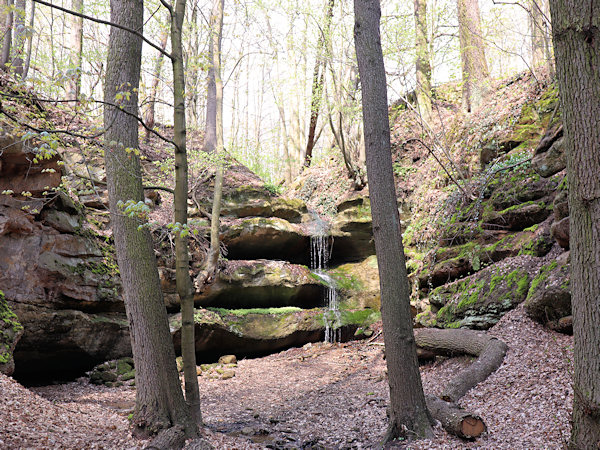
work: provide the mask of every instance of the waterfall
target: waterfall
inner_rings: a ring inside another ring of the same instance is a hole
[[[327,308],[323,316],[325,324],[325,342],[335,343],[341,341],[341,315],[339,309],[339,302],[335,282],[326,272],[331,254],[332,240],[326,233],[324,228],[321,226],[317,233],[311,237],[311,268],[316,275],[326,284],[326,296]]]

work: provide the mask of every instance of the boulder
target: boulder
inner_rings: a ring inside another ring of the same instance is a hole
[[[566,168],[566,153],[564,137],[561,137],[553,142],[547,151],[535,154],[532,161],[532,168],[542,177],[547,178],[561,171]]]
[[[10,376],[14,372],[15,366],[13,355],[14,350],[23,333],[23,327],[14,313],[10,308],[5,298],[4,293],[0,290],[0,372]]]
[[[552,212],[552,211],[545,202],[535,202],[532,201],[512,206],[501,211],[493,211],[486,214],[483,218],[483,228],[493,228],[497,227],[513,231],[519,231],[544,221]]]
[[[521,256],[512,258],[508,258],[466,278],[444,285],[433,290],[429,296],[432,313],[435,313],[435,325],[447,328],[454,328],[465,327],[477,329],[487,329],[494,325],[504,314],[525,300],[530,284],[528,269],[534,264],[531,256]]]
[[[552,237],[556,240],[561,247],[565,249],[569,249],[570,241],[569,216],[567,216],[557,222],[552,223],[551,232]]]
[[[553,205],[554,217],[557,222],[568,216],[569,216],[568,201],[568,193],[566,189],[562,189],[558,191],[558,192],[554,200]]]
[[[571,316],[571,298],[569,254],[565,253],[555,260],[543,266],[532,281],[524,305],[527,314],[534,320],[558,331],[568,332],[572,332],[572,325],[569,327],[567,318]]]

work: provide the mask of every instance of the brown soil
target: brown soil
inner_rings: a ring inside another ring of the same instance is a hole
[[[204,376],[199,377],[204,418],[207,425],[206,438],[217,448],[298,448],[312,445],[328,448],[378,448],[386,425],[386,408],[388,397],[382,341],[380,337],[372,342],[365,341],[334,345],[320,343],[292,349],[266,357],[239,361],[233,379],[217,380]],[[562,448],[568,435],[572,398],[570,383],[572,338],[552,332],[529,320],[520,306],[505,316],[490,332],[506,341],[510,347],[503,365],[484,382],[465,396],[459,403],[484,418],[489,432],[474,443],[463,442],[436,427],[436,439],[412,443],[410,448],[476,448],[495,449]],[[135,391],[131,388],[106,388],[79,382],[27,390],[8,377],[0,376],[0,448],[111,448],[141,448],[146,442],[132,439],[127,418],[134,403]],[[422,367],[423,382],[426,392],[439,393],[446,382],[470,361],[468,357],[444,359]]]

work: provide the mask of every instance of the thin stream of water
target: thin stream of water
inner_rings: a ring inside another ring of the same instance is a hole
[[[316,235],[311,236],[311,269],[327,284],[326,293],[327,309],[324,314],[325,330],[325,342],[335,343],[341,341],[341,315],[339,309],[339,303],[336,286],[334,280],[326,273],[331,253],[330,237],[323,232]]]

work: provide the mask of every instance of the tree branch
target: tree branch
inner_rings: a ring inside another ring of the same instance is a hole
[[[52,8],[57,9],[66,13],[77,16],[90,21],[110,26],[121,29],[141,38],[143,41],[161,53],[165,56],[172,60],[172,56],[157,45],[153,43],[143,36],[143,34],[139,32],[124,26],[100,19],[99,19],[80,13],[68,9],[43,0],[32,0],[36,3],[47,6]]]

